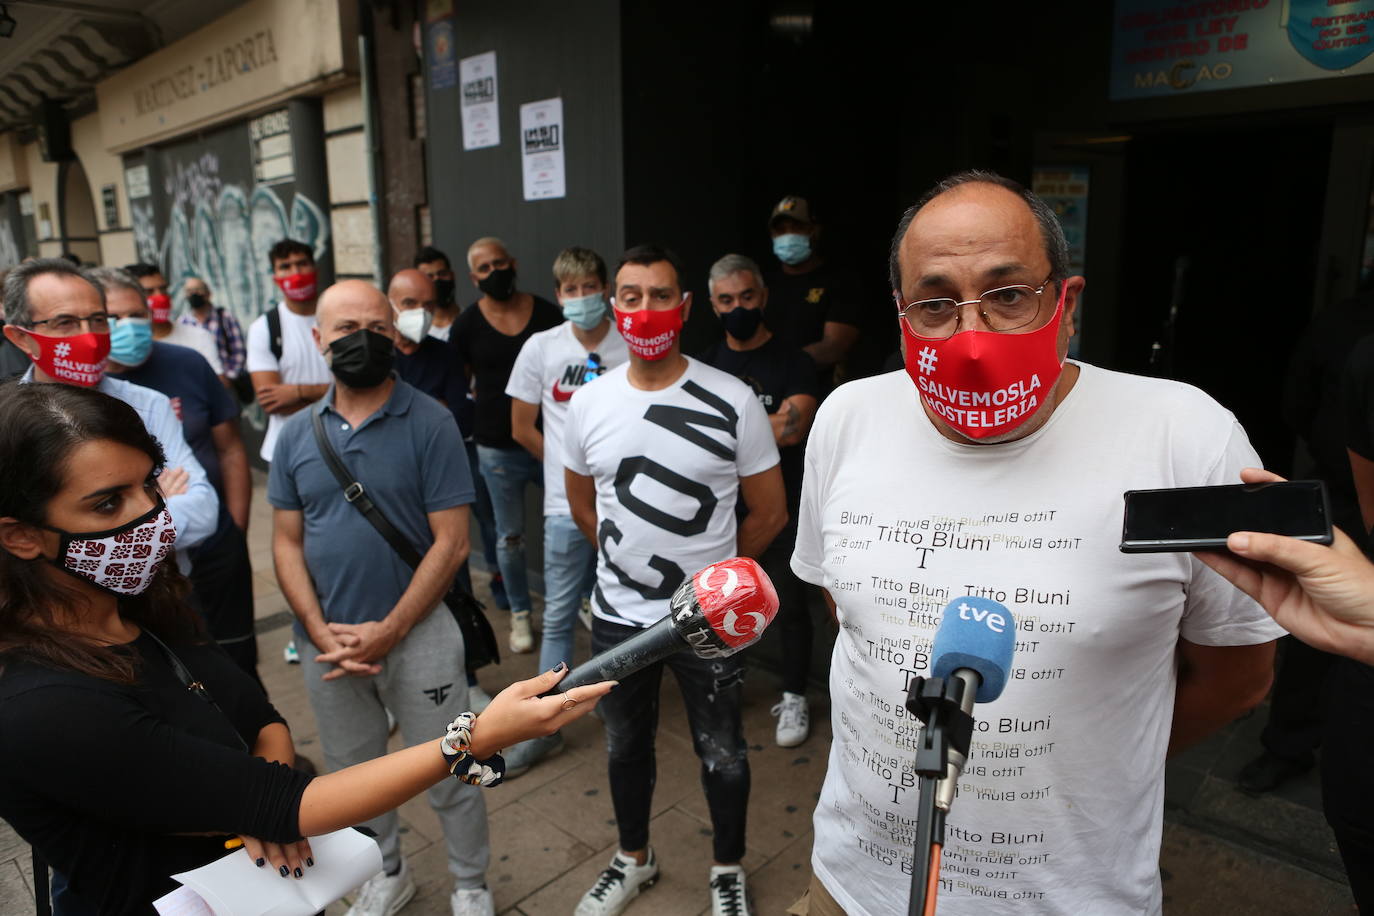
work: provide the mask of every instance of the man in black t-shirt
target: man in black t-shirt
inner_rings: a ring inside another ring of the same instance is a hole
[[[562,310],[545,299],[516,289],[516,262],[500,239],[485,237],[471,244],[467,257],[472,284],[483,294],[475,304],[463,310],[455,322],[450,342],[468,374],[475,399],[474,437],[477,447],[479,469],[491,495],[497,530],[497,559],[512,613],[510,647],[516,653],[530,652],[534,644],[530,621],[531,602],[528,585],[524,540],[526,485],[543,486],[542,464],[516,442],[511,435],[511,398],[504,393],[510,373],[523,344],[535,333],[563,323]]]
[[[804,350],[789,345],[768,327],[765,308],[770,298],[756,263],[743,255],[729,254],[717,261],[710,270],[709,283],[712,307],[725,329],[725,338],[700,356],[703,362],[739,378],[752,388],[769,416],[779,453],[790,521],[759,560],[779,592],[784,694],[772,713],[779,718],[775,738],[780,747],[801,745],[809,733],[809,712],[805,694],[814,633],[805,588],[790,569],[801,488],[805,440],[818,405],[819,391],[815,364]]]
[[[764,323],[790,347],[803,349],[816,365],[823,396],[833,384],[835,366],[842,362],[859,337],[860,318],[857,291],[842,272],[825,262],[816,249],[821,227],[813,218],[809,203],[802,197],[787,196],[774,207],[768,223],[774,254],[780,262],[780,270],[772,272],[765,278],[772,304]]]

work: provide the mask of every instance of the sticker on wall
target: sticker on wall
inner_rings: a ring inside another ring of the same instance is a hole
[[[523,104],[520,108],[520,122],[522,153],[524,199],[528,201],[561,198],[566,196],[564,161],[564,127],[561,97]]]
[[[125,169],[125,181],[127,197],[131,200],[139,200],[149,197],[151,193],[149,174],[149,169],[146,163]]]
[[[492,51],[462,59],[459,64],[462,97],[461,108],[464,150],[470,150],[498,146],[500,141],[496,52]]]
[[[457,81],[453,28],[452,20],[446,19],[430,24],[427,30],[428,38],[430,90],[435,91],[454,88]]]

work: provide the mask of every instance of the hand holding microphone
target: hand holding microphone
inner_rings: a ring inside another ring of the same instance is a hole
[[[665,618],[575,668],[558,686],[557,693],[608,680],[619,680],[680,651],[689,650],[701,658],[725,658],[756,642],[777,614],[780,603],[771,581],[756,561],[740,556],[712,564],[682,582],[669,600],[669,613]]]

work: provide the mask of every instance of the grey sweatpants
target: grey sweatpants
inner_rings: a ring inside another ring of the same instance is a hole
[[[392,711],[407,746],[429,741],[439,756],[438,741],[454,718],[469,709],[462,634],[447,607],[441,604],[414,628],[382,662],[382,672],[374,677],[345,677],[330,681],[321,680],[334,666],[313,661],[314,651],[300,653],[307,689],[316,719],[327,770],[334,771],[385,755],[388,736],[386,709]],[[441,824],[448,850],[449,868],[461,889],[483,887],[490,854],[485,802],[481,789],[449,778],[428,790],[428,799]],[[393,810],[365,824],[377,834],[385,870],[393,873],[401,863],[397,815]]]

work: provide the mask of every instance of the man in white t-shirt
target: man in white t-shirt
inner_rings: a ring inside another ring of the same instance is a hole
[[[328,388],[332,378],[329,368],[313,341],[312,332],[316,324],[315,312],[319,293],[317,273],[312,249],[305,243],[283,238],[268,251],[274,281],[283,294],[283,300],[253,321],[248,330],[246,367],[250,375],[257,401],[268,416],[268,427],[259,453],[264,460],[271,462],[278,434],[286,418],[322,397]]]
[[[597,579],[593,595],[592,653],[604,652],[666,616],[669,597],[684,578],[713,563],[738,554],[758,557],[786,523],[785,496],[776,447],[767,415],[750,388],[731,376],[681,354],[679,336],[691,302],[680,283],[681,272],[673,255],[660,247],[640,246],[625,253],[615,277],[614,320],[630,351],[630,362],[574,393],[563,430],[566,495],[574,521],[598,549]],[[659,690],[665,665],[675,674],[684,700],[713,828],[710,891],[714,916],[746,916],[750,912],[740,860],[745,850],[745,824],[750,778],[740,708],[744,667],[739,656],[708,661],[682,652],[624,679],[599,705],[607,736],[609,780],[619,836],[619,850],[577,907],[576,916],[615,916],[659,873],[649,841]],[[749,511],[736,528],[737,494]]]
[[[548,670],[562,662],[572,663],[574,625],[583,600],[589,597],[595,578],[596,552],[592,543],[580,533],[570,514],[563,481],[563,426],[571,398],[578,389],[629,359],[624,339],[611,329],[607,300],[606,264],[595,251],[572,246],[559,253],[553,264],[557,298],[567,321],[553,328],[535,333],[525,342],[514,364],[505,391],[511,398],[512,438],[544,464],[544,609],[539,670]],[[524,772],[538,760],[563,750],[562,733],[556,733],[524,742],[505,751],[507,780]]]
[[[1016,617],[1018,636],[1012,677],[999,700],[976,709],[972,748],[948,819],[939,886],[941,916],[1004,914],[1159,914],[1162,905],[1158,866],[1166,754],[1194,743],[1261,701],[1269,685],[1277,628],[1263,611],[1187,553],[1125,555],[1119,551],[1123,490],[1231,483],[1258,458],[1232,415],[1199,390],[1177,382],[1126,375],[1065,361],[1084,277],[1068,275],[1065,238],[1051,209],[1021,186],[990,173],[968,172],[945,179],[905,214],[893,243],[891,269],[907,369],[844,385],[820,408],[809,440],[793,570],[826,590],[840,626],[831,669],[833,739],[827,775],[816,812],[809,913],[891,916],[907,912],[917,805],[913,766],[921,726],[903,708],[911,678],[929,673],[931,641],[947,602],[970,593],[1005,603]]]

